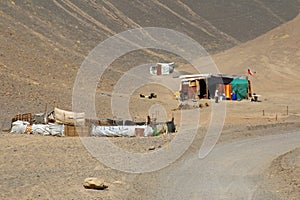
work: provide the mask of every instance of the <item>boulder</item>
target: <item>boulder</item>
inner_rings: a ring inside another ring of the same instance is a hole
[[[88,189],[103,190],[107,188],[108,188],[108,186],[103,179],[95,178],[87,178],[85,179],[83,184],[84,188]]]
[[[151,146],[150,145],[149,150],[155,150],[155,146]]]

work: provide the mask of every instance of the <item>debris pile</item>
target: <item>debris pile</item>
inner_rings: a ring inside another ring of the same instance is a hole
[[[29,113],[16,115],[12,120],[11,133],[32,134],[60,136],[77,136],[120,137],[144,137],[155,136],[165,132],[172,133],[176,131],[173,117],[171,121],[165,122],[156,122],[156,120],[151,121],[150,117],[148,116],[146,121],[138,122],[127,120],[101,119],[102,120],[85,119],[85,113],[76,113],[56,108],[48,114],[44,113],[34,114]]]

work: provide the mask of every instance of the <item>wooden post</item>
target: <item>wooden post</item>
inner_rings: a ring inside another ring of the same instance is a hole
[[[205,78],[206,88],[206,99],[209,99],[209,91],[208,84],[208,80],[209,79]]]
[[[278,119],[278,115],[276,113],[276,122]]]
[[[47,102],[45,106],[44,119],[44,124],[47,124],[48,122],[47,109]]]
[[[287,115],[289,115],[289,107],[287,105]]]
[[[250,80],[248,80],[248,98],[251,97],[252,99],[252,89]]]
[[[201,93],[199,92],[200,90],[200,81],[198,80],[196,80],[196,98],[199,99],[200,99],[200,94],[199,95],[198,97],[198,92]]]
[[[265,116],[265,112],[266,111],[262,110],[263,116]]]

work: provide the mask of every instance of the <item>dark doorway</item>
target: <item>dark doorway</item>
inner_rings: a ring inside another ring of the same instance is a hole
[[[205,79],[200,79],[199,81],[200,89],[198,93],[199,98],[201,99],[206,98],[208,97],[207,90],[207,85]]]

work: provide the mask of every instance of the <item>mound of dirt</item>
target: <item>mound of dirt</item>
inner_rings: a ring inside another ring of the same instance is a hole
[[[289,199],[294,200],[299,199],[300,195],[300,189],[299,191],[300,183],[299,179],[300,175],[300,148],[291,151],[280,156],[273,161],[269,169],[267,181],[266,184],[269,189],[281,199]]]

